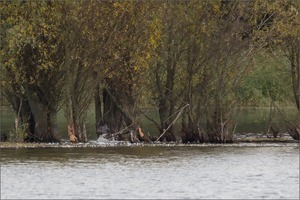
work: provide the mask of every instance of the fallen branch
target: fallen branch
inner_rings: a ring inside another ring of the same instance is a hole
[[[130,125],[119,131],[114,133],[108,134],[110,137],[111,138],[115,139],[115,137],[122,134],[128,130],[128,127],[129,129],[132,125],[133,124]],[[108,137],[107,139],[109,139]]]
[[[164,135],[170,128],[177,120],[182,113],[185,108],[189,106],[189,104],[186,104],[185,106],[181,108],[179,113],[178,113],[176,117],[172,122],[167,128],[168,129],[164,129],[163,133],[157,138],[156,142],[160,140],[160,138],[164,136]]]

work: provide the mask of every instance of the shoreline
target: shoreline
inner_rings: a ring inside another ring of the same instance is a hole
[[[242,139],[237,139],[232,143],[190,143],[186,144],[179,142],[161,143],[163,142],[147,143],[131,143],[127,141],[120,141],[98,142],[95,140],[88,141],[87,143],[78,143],[74,144],[69,141],[63,141],[56,143],[28,143],[6,142],[0,142],[0,149],[8,149],[31,148],[95,148],[118,147],[277,147],[290,146],[299,147],[299,141],[288,138],[240,138]]]

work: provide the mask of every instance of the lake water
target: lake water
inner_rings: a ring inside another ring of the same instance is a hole
[[[279,144],[247,146],[243,145],[239,146],[212,146],[208,145],[190,146],[137,146],[115,147],[79,148],[55,148],[1,149],[1,199],[116,199],[134,198],[139,199],[150,198],[161,199],[165,198],[180,199],[186,198],[195,199],[219,199],[224,198],[235,199],[299,199],[299,143]]]

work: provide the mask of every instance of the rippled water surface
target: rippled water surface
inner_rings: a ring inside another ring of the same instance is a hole
[[[26,149],[1,149],[1,199],[7,199],[11,198],[18,199],[68,199],[73,198],[77,199],[130,198],[181,198],[203,199],[211,198],[218,199],[222,198],[255,199],[265,198],[274,199],[299,199],[299,145],[294,146],[254,147],[175,147],[117,147],[95,148],[48,148]]]

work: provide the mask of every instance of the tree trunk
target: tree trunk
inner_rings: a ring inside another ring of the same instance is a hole
[[[170,114],[172,112],[172,114],[174,114],[174,110],[173,113],[172,110],[170,107],[167,106],[166,98],[165,100],[164,97],[160,97],[163,98],[160,100],[159,107],[159,114],[161,127],[159,131],[160,131],[159,137],[167,128],[168,128],[171,123],[172,119],[173,119]],[[174,131],[174,125],[172,124],[171,126],[164,135],[164,136],[160,138],[160,141],[164,141],[164,140],[168,142],[172,141],[176,141],[176,138],[173,131]],[[172,105],[171,107],[173,107]]]
[[[288,125],[287,128],[288,134],[295,140],[300,140],[300,123],[296,124],[293,125],[293,124]]]
[[[121,104],[119,103],[114,95],[114,92],[109,90],[108,88],[104,88],[103,91],[103,100],[104,112],[102,113],[105,113],[103,117],[104,121],[104,125],[105,123],[113,134],[114,133],[121,131],[126,125],[126,127],[131,126],[136,126],[134,129],[138,129],[137,128],[137,124],[133,124],[134,122],[133,117],[128,112],[123,109]],[[131,105],[126,105],[129,106]]]
[[[207,142],[207,138],[203,136],[201,137],[199,130],[198,123],[199,122],[193,121],[193,120],[190,116],[189,111],[185,113],[184,114],[182,118],[181,131],[181,138],[183,143],[203,142]]]
[[[100,86],[98,83],[95,89],[94,96],[95,109],[95,113],[96,131],[97,137],[99,137],[101,133],[100,132],[100,127],[104,125],[103,118],[102,119],[103,114],[102,113],[102,109],[101,107],[102,105],[100,93]]]
[[[57,122],[57,116],[56,112],[52,112],[49,110],[48,109],[47,116],[47,126],[49,137],[48,136],[49,140],[47,141],[59,142],[60,138],[59,140],[59,134]]]
[[[35,125],[34,142],[58,142],[59,140],[58,132],[58,128],[56,120],[56,113],[52,111],[46,106],[40,103],[35,101],[32,99],[30,99],[29,102],[30,107],[33,117],[32,121],[34,121]]]
[[[155,72],[156,82],[156,86],[159,92],[159,105],[158,103],[159,108],[160,126],[161,126],[159,131],[161,135],[163,133],[162,132],[168,128],[172,121],[173,120],[172,115],[174,114],[175,102],[172,98],[172,94],[174,85],[175,73],[175,66],[171,66],[171,64],[168,64],[167,71],[167,78],[163,87],[162,82],[162,81],[158,71],[159,65],[158,63],[157,70],[156,69]],[[160,142],[165,140],[169,142],[170,141],[176,141],[176,138],[174,134],[174,127],[172,124],[171,126],[164,136],[160,138]]]
[[[27,99],[16,97],[14,97],[14,103],[12,103],[14,109],[16,113],[18,126],[16,132],[16,136],[18,141],[31,142],[58,142],[59,140],[58,132],[58,128],[56,120],[56,112],[51,110],[46,106],[36,101],[31,98]]]
[[[291,69],[292,83],[293,87],[293,91],[295,99],[296,106],[299,112],[300,110],[300,40],[298,40],[295,45],[296,46],[291,45],[291,49],[289,53],[288,58],[290,61]],[[300,115],[299,118],[300,120]]]

